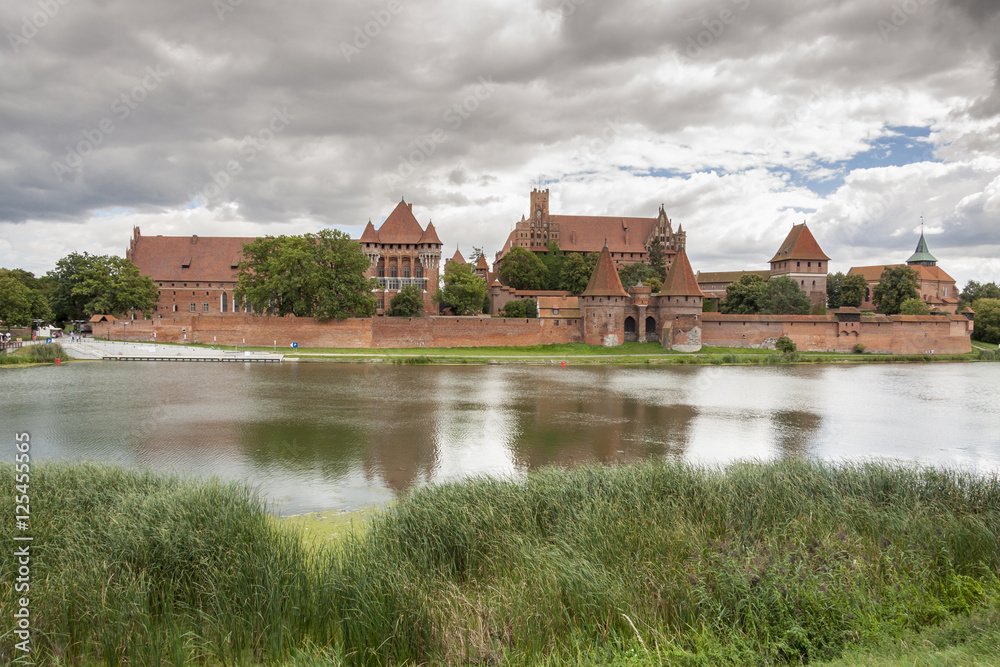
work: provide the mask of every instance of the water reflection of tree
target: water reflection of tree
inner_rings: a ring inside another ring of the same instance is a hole
[[[815,441],[814,436],[819,429],[823,421],[821,416],[815,413],[803,411],[774,411],[771,416],[772,425],[774,430],[777,453],[783,457],[800,457],[808,454],[809,444]]]

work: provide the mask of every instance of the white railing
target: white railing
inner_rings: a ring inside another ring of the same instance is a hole
[[[422,289],[425,289],[427,278],[424,277],[420,278],[380,277],[377,280],[384,290],[400,290],[404,287],[412,285],[416,285]]]

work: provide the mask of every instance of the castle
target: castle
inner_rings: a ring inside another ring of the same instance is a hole
[[[547,252],[551,241],[563,252],[589,253],[601,251],[606,244],[616,267],[636,263],[646,263],[653,240],[658,240],[664,256],[665,265],[669,268],[679,248],[686,246],[686,235],[681,226],[675,232],[662,204],[655,218],[608,216],[554,215],[549,213],[549,190],[533,189],[530,195],[530,219],[523,216],[496,255],[495,268],[502,264],[504,255],[513,247],[521,247],[537,253]]]
[[[153,320],[132,320],[128,336],[137,340],[210,340],[225,344],[272,345],[298,343],[309,347],[400,347],[507,346],[578,342],[612,347],[628,341],[658,341],[663,347],[680,351],[698,351],[702,346],[771,348],[782,335],[791,338],[801,350],[850,351],[860,344],[870,350],[898,353],[963,353],[971,350],[972,313],[919,316],[863,316],[860,310],[846,307],[823,315],[727,315],[704,312],[704,300],[724,292],[726,280],[701,284],[686,255],[686,235],[679,225],[675,233],[662,205],[657,218],[619,218],[584,216],[553,216],[548,213],[548,191],[532,190],[533,219],[518,223],[498,257],[514,246],[542,252],[551,240],[567,251],[591,252],[598,236],[602,238],[599,258],[585,290],[576,299],[565,293],[532,294],[542,315],[536,319],[475,317],[367,318],[333,322],[251,315],[234,303],[232,294],[243,247],[251,238],[144,237],[136,227],[126,256],[156,282],[161,294]],[[427,311],[438,283],[442,244],[431,222],[423,228],[412,213],[412,205],[401,200],[378,229],[369,221],[358,243],[371,262],[367,273],[381,284],[377,294],[381,315],[392,294],[410,284],[422,287]],[[816,303],[824,303],[829,259],[805,223],[793,226],[771,260],[768,276],[789,276]],[[669,269],[659,293],[641,284],[625,290],[617,267],[645,260],[654,239],[660,239]],[[926,270],[938,270],[922,236],[910,263]],[[514,299],[518,294],[496,281],[484,258],[479,256],[475,272]],[[110,335],[113,322],[95,325],[95,335]],[[736,280],[741,272],[727,272],[723,278]],[[465,262],[458,250],[450,261]]]

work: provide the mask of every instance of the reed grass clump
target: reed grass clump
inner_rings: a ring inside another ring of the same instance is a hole
[[[66,355],[61,345],[54,343],[41,343],[20,348],[0,354],[0,365],[34,364],[39,363],[53,363],[57,358],[66,359]]]
[[[878,463],[841,464],[788,460],[705,468],[674,461],[542,470],[518,480],[483,478],[417,489],[332,548],[305,548],[301,536],[270,521],[258,497],[247,487],[91,466],[42,465],[32,468],[32,619],[38,664],[344,664],[357,665],[416,664],[607,664],[752,665],[797,664],[838,656],[846,648],[872,646],[1000,603],[1000,477]],[[0,560],[0,614],[11,619],[13,561]],[[0,499],[0,510],[13,516],[12,493]],[[9,641],[0,646],[0,662],[13,658]]]

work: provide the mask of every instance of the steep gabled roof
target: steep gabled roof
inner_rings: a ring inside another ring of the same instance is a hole
[[[477,261],[476,266],[476,270],[489,270],[489,266],[483,255],[480,255]]]
[[[401,200],[378,230],[378,238],[382,244],[392,243],[397,244],[418,244],[424,232],[419,223],[412,214],[411,205]]]
[[[379,243],[378,235],[372,222],[369,220],[360,239],[360,243]]]
[[[563,252],[597,252],[605,242],[613,252],[642,253],[646,251],[645,241],[651,233],[657,222],[655,218],[568,215],[550,215],[549,220],[560,225],[559,246]]]
[[[450,261],[455,262],[462,264],[466,264],[467,263],[463,256],[458,248],[456,248],[456,251]]]
[[[929,251],[924,235],[922,230],[919,240],[914,253],[910,258],[906,260],[908,264],[916,262],[937,262],[937,260]]]
[[[659,294],[671,296],[705,296],[699,286],[686,254],[685,248],[681,247],[678,251],[670,268]]]
[[[429,222],[427,227],[420,239],[419,243],[424,244],[430,244],[443,245],[437,234],[432,222]]]
[[[628,297],[627,293],[623,287],[607,244],[605,244],[587,287],[580,296],[603,296]]]
[[[235,265],[243,256],[243,244],[255,242],[255,238],[236,237],[154,236],[143,235],[136,238],[131,253],[131,259],[143,275],[149,276],[156,281],[221,282],[234,280],[236,272]]]
[[[789,260],[829,260],[830,258],[825,255],[806,225],[803,223],[799,225],[794,225],[777,252],[770,262],[775,262]]]

